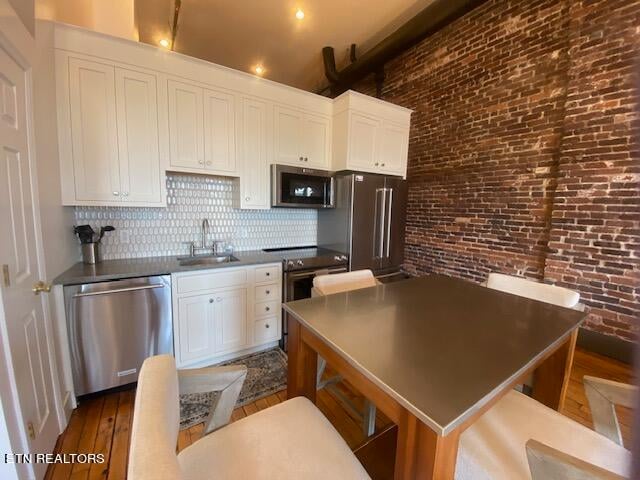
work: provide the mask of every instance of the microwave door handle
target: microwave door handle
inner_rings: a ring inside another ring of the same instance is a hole
[[[387,212],[386,221],[387,223],[386,228],[386,258],[389,258],[390,254],[391,234],[391,228],[393,197],[393,188],[388,188],[387,190],[389,197],[387,204]]]

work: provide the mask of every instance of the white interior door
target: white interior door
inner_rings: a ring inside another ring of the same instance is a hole
[[[41,298],[33,294],[32,289],[38,280],[40,271],[36,228],[37,208],[34,204],[35,164],[30,148],[31,88],[30,72],[13,59],[3,44],[0,48],[0,226],[0,283],[4,321],[0,314],[0,334],[4,356],[1,360],[7,367],[13,391],[2,390],[0,394],[12,403],[14,412],[4,412],[16,416],[23,445],[12,445],[14,452],[46,453],[53,450],[58,433],[45,320]],[[34,478],[43,478],[47,464],[30,465]]]

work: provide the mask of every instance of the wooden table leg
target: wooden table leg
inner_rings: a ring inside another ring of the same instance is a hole
[[[533,379],[533,398],[539,401],[549,407],[559,411],[563,406],[569,382],[577,337],[577,329],[564,344],[541,364],[534,372]]]
[[[314,403],[316,399],[317,354],[311,347],[302,341],[301,331],[303,327],[296,319],[289,315],[288,322],[288,374],[287,395],[289,399],[298,396],[305,396]]]
[[[417,479],[434,480],[454,480],[455,470],[459,440],[459,431],[455,430],[446,436],[440,436],[419,420],[412,414],[406,411],[398,426],[398,439],[395,464],[395,480]]]

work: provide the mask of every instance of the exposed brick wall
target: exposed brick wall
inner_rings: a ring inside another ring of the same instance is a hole
[[[413,109],[409,154],[409,200],[406,236],[405,269],[414,274],[437,272],[483,282],[490,271],[518,274],[579,289],[590,310],[589,327],[628,339],[638,334],[632,318],[640,312],[638,293],[639,185],[638,150],[631,139],[638,120],[633,88],[633,65],[640,48],[640,0],[491,0],[388,63],[382,98]],[[356,87],[370,95],[376,93],[371,77]]]
[[[590,307],[589,326],[596,330],[630,339],[632,335],[630,324],[640,316],[640,272],[637,253],[639,242],[640,168],[637,141],[638,129],[638,111],[635,70],[640,67],[637,62],[640,48],[640,3],[627,0],[576,2],[571,8],[570,59],[564,132],[561,144],[559,170],[545,278],[553,282],[579,290],[585,304]]]

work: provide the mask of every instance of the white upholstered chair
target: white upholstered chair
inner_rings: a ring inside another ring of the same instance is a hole
[[[213,478],[228,480],[243,479],[261,480],[272,479],[369,479],[368,475],[339,434],[314,405],[305,398],[298,397],[261,411],[222,428],[229,420],[233,407],[224,406],[224,415],[216,415],[220,402],[214,408],[213,416],[217,419],[216,430],[177,454],[176,449],[179,426],[179,394],[184,378],[192,376],[191,386],[196,385],[208,377],[209,387],[224,391],[238,381],[241,386],[247,371],[242,367],[212,367],[204,369],[176,371],[174,357],[163,355],[146,359],[140,372],[134,410],[128,472],[128,480],[209,480]]]
[[[585,307],[579,303],[580,297],[579,293],[567,288],[542,283],[520,277],[491,272],[488,276],[486,286],[489,288],[540,301],[563,307],[575,309],[582,311]]]
[[[371,270],[367,269],[335,274],[318,275],[314,278],[312,292],[312,297],[327,295],[376,286],[381,284],[374,276]],[[326,368],[326,362],[320,355],[318,358],[318,366],[317,383],[318,389],[323,388],[329,388],[340,399],[342,404],[352,412],[361,422],[364,434],[368,437],[375,433],[376,407],[366,399],[364,407],[362,412],[338,389],[332,386],[343,379],[338,375],[325,379],[322,378]]]
[[[629,478],[632,454],[617,442],[620,437],[613,403],[631,407],[634,403],[633,396],[638,393],[636,387],[585,376],[585,387],[594,419],[595,428],[605,434],[598,433],[545,406],[533,399],[516,391],[511,391],[491,408],[461,435],[456,468],[456,480],[579,480],[612,480],[616,478]]]

